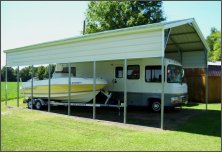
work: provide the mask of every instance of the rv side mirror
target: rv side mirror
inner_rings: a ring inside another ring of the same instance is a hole
[[[182,69],[182,79],[184,76],[184,69]]]

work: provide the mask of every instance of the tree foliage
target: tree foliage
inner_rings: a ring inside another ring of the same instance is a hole
[[[210,61],[220,61],[221,59],[221,32],[216,29],[217,28],[212,28],[211,30],[211,34],[207,37],[207,41],[210,49],[209,55],[208,53],[209,57],[208,55]]]
[[[34,67],[34,77],[38,78],[40,80],[44,80],[42,79],[48,78],[48,66],[44,67],[46,66],[40,66],[38,67]],[[26,67],[25,67],[19,70],[19,77],[23,83],[24,82],[25,82],[31,79],[32,73],[32,67],[30,66]],[[10,67],[7,67],[7,79],[8,77],[7,81],[9,82],[13,82],[17,81],[17,69],[14,69]],[[6,69],[4,66],[1,70],[1,81],[5,81],[5,73]],[[55,65],[51,65],[51,77],[55,70]]]
[[[44,79],[45,67],[44,66],[40,66],[37,68],[37,72],[36,75],[39,80],[43,80]]]
[[[49,67],[50,66],[46,66],[45,69],[44,76],[43,74],[44,78],[49,78],[49,69],[48,71]],[[51,65],[51,70],[50,74],[51,72],[50,76],[51,78],[55,70],[55,65]]]
[[[163,17],[162,6],[162,2],[160,1],[91,1],[88,5],[88,7],[86,15],[86,29],[85,33],[92,33],[122,28],[135,26],[137,25],[141,25],[155,23],[165,20],[165,17]]]
[[[16,73],[14,72],[16,72],[13,68],[9,67],[7,67],[7,81],[10,82],[16,81]],[[5,81],[6,71],[6,67],[3,67],[1,70],[1,81]]]
[[[30,66],[28,67],[22,68],[19,73],[20,75],[21,80],[24,82],[25,82],[30,79],[31,79],[31,68],[33,67]]]

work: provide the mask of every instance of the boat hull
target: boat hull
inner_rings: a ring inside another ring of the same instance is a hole
[[[88,102],[92,99],[94,98],[93,85],[93,79],[90,83],[90,80],[86,80],[88,81],[87,83],[89,84],[83,83],[79,83],[81,82],[80,80],[82,79],[75,79],[79,81],[78,82],[73,79],[72,80],[70,92],[71,98],[71,102]],[[52,81],[52,83],[50,87],[50,100],[62,101],[67,102],[69,99],[69,86],[66,80],[63,84],[63,79],[57,79]],[[45,85],[49,82],[45,80],[40,80],[38,81],[34,81],[33,84],[33,97],[36,98],[48,99],[49,95],[49,85]],[[31,96],[32,89],[31,88],[31,81],[23,83],[21,90],[24,95],[25,96],[30,98]],[[96,94],[98,94],[99,90],[103,89],[106,85],[107,83],[102,81],[98,81],[96,85]]]

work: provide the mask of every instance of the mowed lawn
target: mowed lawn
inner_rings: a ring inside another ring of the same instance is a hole
[[[7,89],[8,87],[7,92],[7,96],[8,100],[17,98],[17,82],[7,82]],[[5,101],[5,82],[1,82],[1,101]],[[19,96],[21,97],[23,96],[21,92],[21,90]],[[20,84],[21,86],[21,83]]]
[[[162,150],[166,151],[171,150],[178,151],[183,150],[190,151],[188,150],[202,151],[200,150],[221,151],[220,124],[220,110],[221,112],[220,104],[210,104],[208,113],[203,111],[200,115],[191,118],[177,127],[179,128],[173,131],[156,129],[152,129],[144,127],[132,127],[122,124],[114,125],[116,124],[97,120],[90,120],[45,112],[20,108],[15,108],[5,107],[2,101],[1,117],[2,116],[1,144],[2,150],[16,151],[29,150],[27,151],[34,150],[88,150],[153,150],[151,151]],[[202,104],[188,108],[204,109],[206,107]],[[9,101],[10,105],[16,105],[16,100]],[[20,99],[20,106],[26,107]]]

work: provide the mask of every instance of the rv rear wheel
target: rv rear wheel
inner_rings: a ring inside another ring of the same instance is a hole
[[[158,101],[153,101],[151,105],[152,111],[155,112],[160,112],[161,108],[161,103]]]

